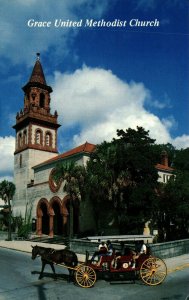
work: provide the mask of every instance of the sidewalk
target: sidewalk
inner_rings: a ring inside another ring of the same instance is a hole
[[[32,249],[32,246],[38,245],[38,246],[54,248],[55,249],[63,249],[66,247],[65,246],[57,244],[52,244],[36,242],[24,241],[18,241],[12,240],[14,241],[8,241],[0,240],[0,247],[2,248],[6,248],[15,250],[20,251],[31,253]],[[185,254],[183,255],[165,259],[165,262],[167,266],[168,272],[169,273],[186,268],[189,268],[189,254]],[[85,255],[79,254],[77,254],[80,262],[84,262],[85,260]]]
[[[175,271],[181,270],[187,268],[189,268],[189,254],[183,254],[185,255],[175,256],[177,257],[168,258],[164,260],[167,266],[168,273],[171,273]]]
[[[32,251],[32,246],[38,245],[39,246],[49,248],[53,248],[58,250],[59,249],[63,249],[67,246],[56,244],[52,244],[36,242],[25,241],[21,241],[11,240],[13,241],[0,240],[0,248],[6,248],[19,251],[31,253]],[[80,262],[84,262],[85,260],[85,255],[79,254],[77,254],[78,258],[78,259]]]

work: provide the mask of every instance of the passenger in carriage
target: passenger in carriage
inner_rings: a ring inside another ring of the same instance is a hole
[[[114,260],[113,261],[113,267],[117,269],[119,269],[120,268],[122,264],[121,261],[121,257],[123,256],[132,257],[133,255],[133,250],[129,247],[124,244],[124,241],[121,241],[120,246],[121,244],[121,251],[117,252],[116,251],[116,256]]]
[[[102,261],[102,257],[107,256],[112,256],[113,252],[113,246],[110,240],[107,240],[107,244],[106,242],[107,247],[107,251],[104,253],[100,253],[99,255],[99,259],[100,257],[98,264],[96,265],[100,266]]]
[[[147,248],[144,242],[144,240],[143,240],[139,242],[139,244],[138,248],[136,244],[136,251],[133,251],[133,255],[132,268],[135,268],[136,266],[136,261],[139,257],[141,254],[146,254],[147,252]]]
[[[143,253],[144,254],[148,253],[147,252],[147,248],[143,240],[141,243],[140,255],[141,254]]]
[[[107,250],[107,255],[110,256],[113,254],[113,246],[110,240],[108,240],[107,242],[107,246],[108,252]]]
[[[91,259],[91,262],[94,262],[96,257],[98,257],[98,260],[102,255],[106,255],[108,251],[108,248],[106,244],[104,243],[106,242],[101,242],[99,246],[98,247],[98,251],[95,251]]]
[[[108,248],[105,242],[101,242],[101,243],[98,248],[99,248],[99,253],[102,254],[107,253],[108,249]]]
[[[120,265],[121,267],[121,263],[120,263],[122,255],[123,256],[130,256],[131,258],[130,264],[133,269],[136,267],[136,261],[139,257],[142,254],[146,254],[147,250],[147,248],[145,244],[144,245],[144,241],[140,241],[139,243],[136,243],[135,248],[135,250],[132,249],[128,247],[125,247],[125,246],[122,241],[122,247],[121,252],[118,252],[115,261],[115,267],[118,268],[119,268]]]
[[[137,245],[136,247],[136,251],[138,255],[142,254],[146,254],[147,250],[147,248],[144,242],[144,240],[143,240],[139,241],[138,247]]]

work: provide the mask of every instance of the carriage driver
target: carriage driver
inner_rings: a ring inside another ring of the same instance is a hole
[[[135,251],[132,251],[133,256],[132,259],[133,259],[132,264],[132,268],[135,268],[136,264],[136,259],[138,259],[141,254],[146,254],[147,252],[147,248],[144,242],[144,240],[143,240],[139,242],[139,247],[135,247],[140,249],[139,250],[139,251],[137,251],[139,249],[136,249],[136,251]]]

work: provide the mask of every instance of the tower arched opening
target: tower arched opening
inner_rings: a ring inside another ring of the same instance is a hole
[[[45,104],[45,97],[44,93],[40,93],[40,99],[39,104],[40,108],[44,108]]]

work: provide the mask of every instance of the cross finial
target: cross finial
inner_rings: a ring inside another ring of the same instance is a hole
[[[40,53],[36,53],[37,57],[37,60],[40,60]]]

